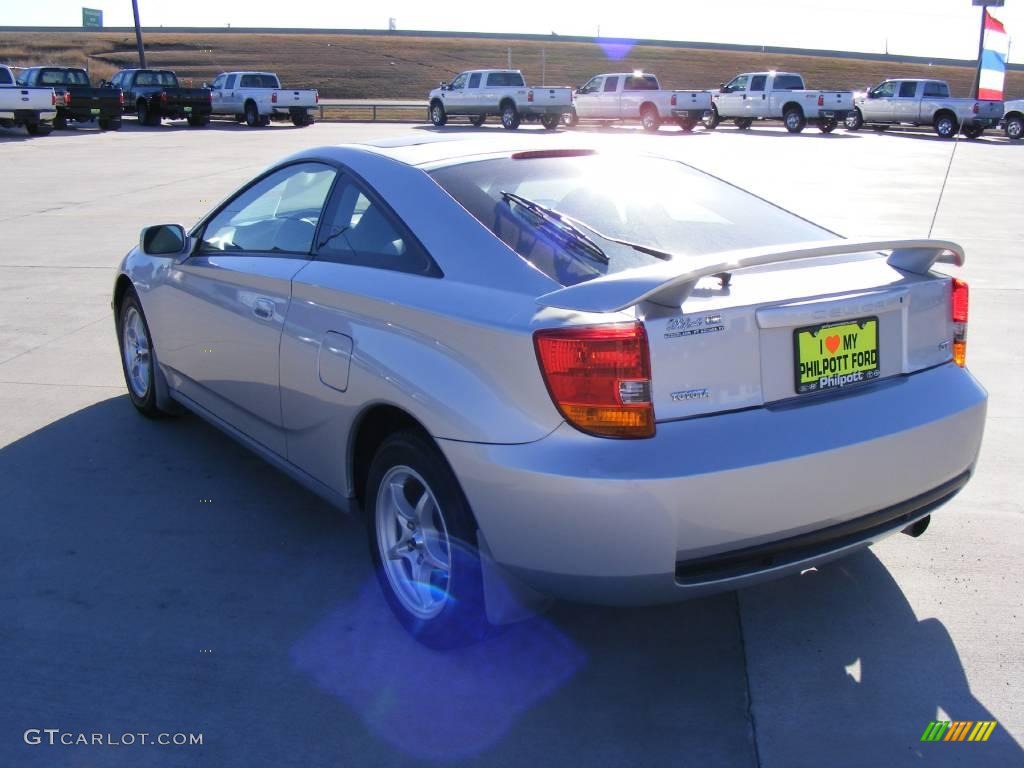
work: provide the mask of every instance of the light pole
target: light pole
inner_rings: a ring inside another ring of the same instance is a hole
[[[145,70],[146,65],[143,41],[139,17],[138,3],[137,0],[132,0],[136,36],[140,67]]]

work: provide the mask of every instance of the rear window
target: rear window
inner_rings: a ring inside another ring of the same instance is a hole
[[[487,85],[491,87],[521,87],[525,85],[524,81],[521,74],[516,72],[500,72],[496,73],[489,73],[487,76]]]
[[[136,76],[135,81],[135,86],[155,86],[178,87],[178,82],[174,73],[169,71],[139,71]]]
[[[241,88],[255,88],[276,89],[280,87],[278,80],[274,75],[266,74],[246,74],[241,77]]]
[[[651,75],[644,76],[631,76],[626,78],[623,88],[624,91],[634,91],[659,90],[659,85],[655,76]]]
[[[689,166],[673,161],[651,157],[597,155],[572,157],[481,160],[432,170],[431,176],[471,214],[514,251],[563,286],[628,269],[658,263],[660,259],[606,239],[614,238],[670,252],[681,258],[720,251],[782,243],[832,238],[830,232]],[[580,227],[607,255],[608,263],[599,262],[560,242],[528,217],[520,207],[503,199],[502,192],[513,193],[569,216],[588,227]]]
[[[779,90],[800,90],[804,89],[804,84],[801,77],[797,75],[776,75],[774,82],[774,89]]]
[[[89,79],[84,70],[76,69],[70,69],[66,70],[58,69],[43,69],[40,74],[39,81],[40,85],[79,85],[86,86],[90,85]]]

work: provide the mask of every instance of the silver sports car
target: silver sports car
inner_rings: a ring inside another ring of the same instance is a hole
[[[795,572],[857,550],[895,531],[920,535],[934,510],[968,482],[982,441],[987,394],[965,368],[968,285],[932,270],[936,262],[960,265],[965,255],[956,243],[934,240],[846,240],[688,165],[651,155],[422,140],[310,149],[289,157],[245,185],[187,232],[177,224],[148,227],[120,265],[112,301],[129,397],[145,416],[187,409],[218,426],[303,484],[345,509],[366,517],[371,555],[384,593],[397,618],[423,642],[438,648],[467,643],[557,597],[623,605],[675,600]]]

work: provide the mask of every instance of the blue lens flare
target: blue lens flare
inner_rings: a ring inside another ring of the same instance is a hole
[[[628,56],[635,44],[635,40],[618,38],[596,38],[596,42],[601,48],[608,59],[614,61],[618,61],[624,59]]]

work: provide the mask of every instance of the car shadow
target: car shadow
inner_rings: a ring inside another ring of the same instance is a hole
[[[909,140],[928,141],[948,144],[952,144],[955,139],[939,137],[931,128],[891,127],[881,130],[875,130],[869,126],[861,128],[854,132],[847,131],[847,135],[866,134],[886,135]],[[1001,131],[991,130],[974,139],[969,139],[959,134],[955,140],[961,142],[988,144],[1011,143],[1020,143],[1018,142],[1010,142]]]
[[[5,683],[3,716],[20,736],[0,743],[0,764],[53,765],[55,747],[27,745],[19,734],[34,727],[89,733],[202,732],[203,746],[178,751],[191,765],[408,765],[415,760],[471,765],[648,765],[755,766],[768,749],[792,752],[785,765],[855,765],[862,748],[884,765],[921,764],[945,765],[982,753],[987,764],[1020,764],[1022,752],[1003,730],[982,746],[918,743],[937,706],[959,719],[995,719],[971,693],[951,637],[936,619],[918,621],[895,581],[875,557],[867,552],[807,576],[669,606],[625,610],[558,603],[549,613],[507,628],[479,645],[447,653],[431,651],[413,641],[390,615],[370,569],[365,530],[194,416],[147,421],[121,395],[78,410],[0,449],[6,528],[0,550],[8,574],[0,583],[6,625],[1,632],[0,677]],[[167,750],[132,750],[133,766],[166,765]],[[859,658],[861,681],[852,685],[845,670]]]

